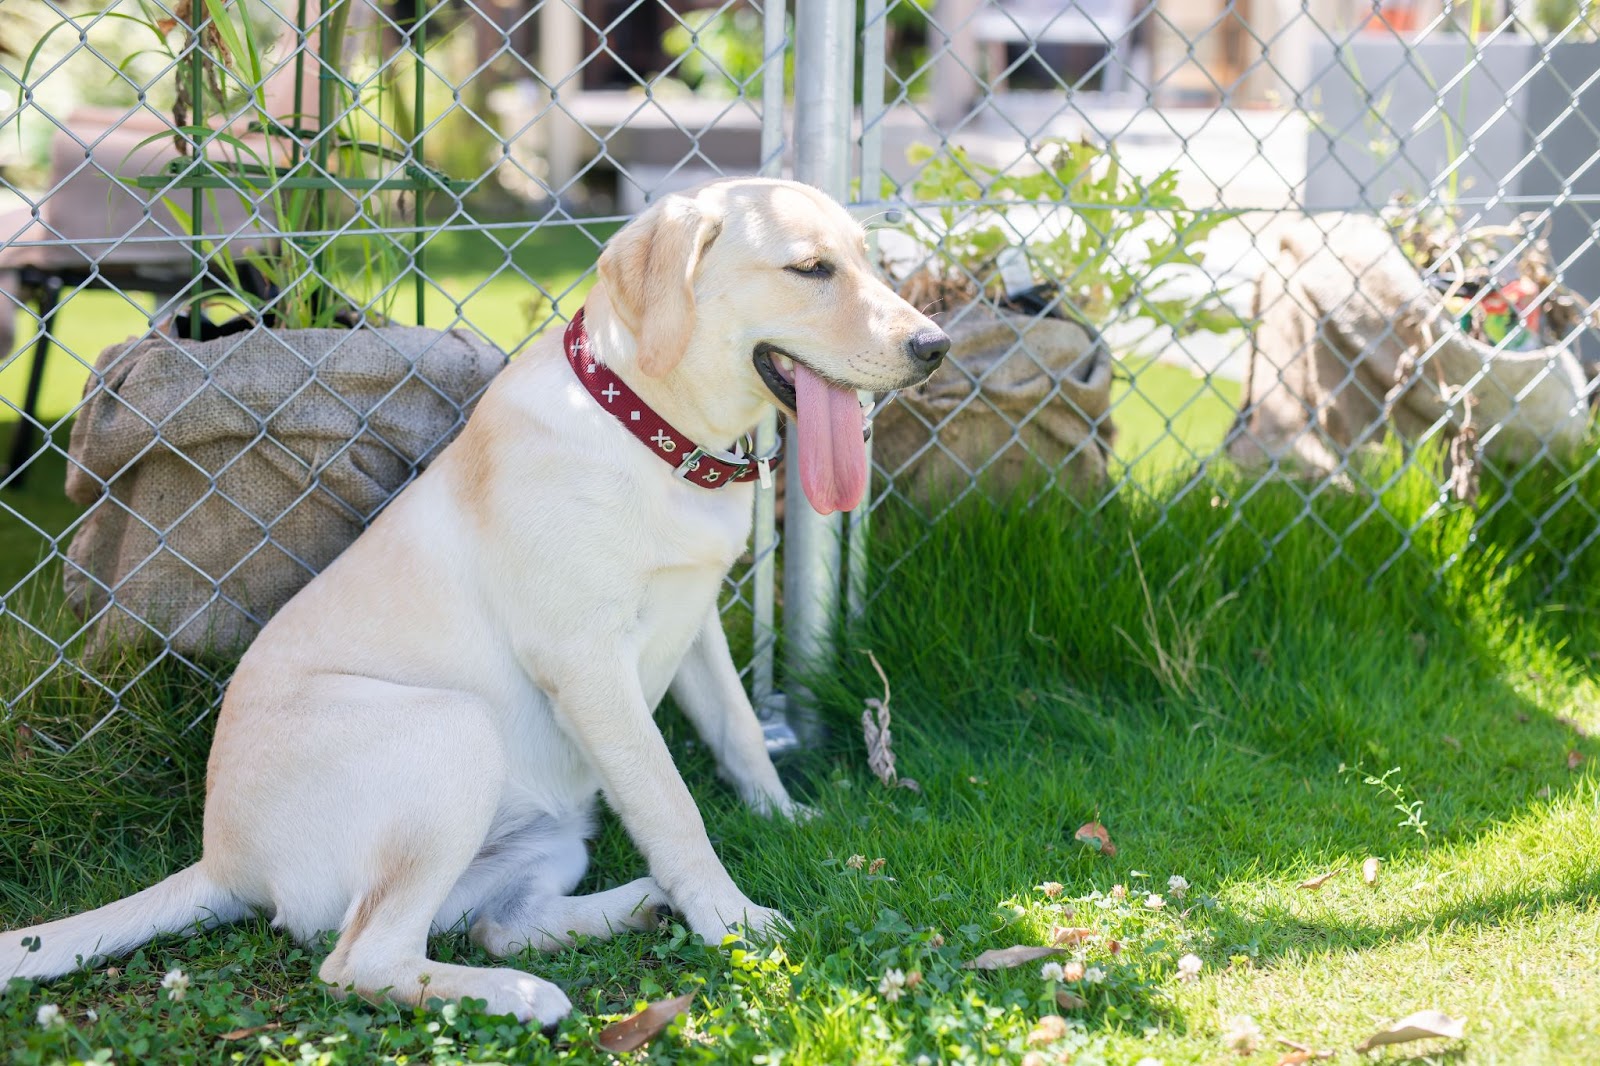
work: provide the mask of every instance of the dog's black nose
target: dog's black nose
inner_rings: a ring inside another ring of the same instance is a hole
[[[932,367],[937,366],[949,352],[951,345],[950,338],[941,330],[933,328],[920,331],[911,337],[907,344],[908,350],[913,359]]]

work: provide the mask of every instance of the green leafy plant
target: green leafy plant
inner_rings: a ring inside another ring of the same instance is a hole
[[[1423,800],[1408,800],[1404,787],[1398,780],[1393,781],[1389,780],[1400,773],[1401,767],[1393,767],[1381,776],[1366,775],[1363,779],[1363,783],[1377,789],[1387,797],[1393,801],[1393,809],[1404,817],[1397,824],[1398,828],[1414,830],[1425,842],[1428,837],[1427,827],[1429,823],[1422,817]]]
[[[213,282],[195,300],[245,312],[270,326],[293,329],[385,321],[401,289],[391,281],[404,271],[404,250],[382,232],[409,193],[414,201],[431,188],[448,188],[449,181],[411,162],[399,143],[385,143],[370,130],[383,128],[387,86],[378,80],[365,89],[342,73],[350,0],[329,0],[311,31],[320,49],[322,69],[315,100],[301,99],[303,50],[294,59],[295,99],[289,114],[274,109],[266,91],[273,69],[269,20],[257,20],[241,0],[195,0],[174,13],[145,3],[142,16],[113,12],[90,13],[144,26],[156,40],[152,50],[171,59],[176,88],[172,133],[155,134],[140,145],[171,136],[181,156],[161,174],[128,179],[130,184],[161,191],[165,205],[190,233],[201,233],[203,210],[215,211],[220,198],[236,196],[282,240],[239,248],[198,236],[195,244]],[[336,288],[329,258],[335,239],[361,244],[362,286],[373,298],[358,312],[355,300]],[[35,46],[23,70],[24,82],[51,33],[77,25],[70,19],[56,24]],[[308,29],[303,2],[298,13],[302,38]],[[230,121],[216,129],[206,119],[221,115]]]
[[[722,98],[732,98],[753,90],[764,68],[764,36],[761,16],[756,9],[746,6],[731,10],[713,9],[685,13],[678,24],[668,29],[662,38],[663,51],[676,60],[671,75],[697,93]],[[793,52],[785,51],[785,85],[793,85]]]
[[[1118,317],[1143,319],[1181,335],[1196,331],[1223,333],[1246,324],[1215,289],[1198,295],[1173,292],[1179,269],[1200,267],[1203,241],[1218,227],[1240,213],[1191,209],[1177,193],[1178,171],[1169,168],[1147,182],[1122,166],[1114,149],[1084,142],[1052,141],[1038,150],[1039,169],[1021,173],[979,163],[963,148],[951,145],[940,151],[918,143],[908,151],[908,161],[919,167],[917,175],[901,192],[914,202],[905,230],[924,243],[939,246],[945,259],[930,266],[938,285],[976,298],[983,290],[1001,290],[1000,263],[1012,248],[1021,250],[1033,278],[1057,290],[1076,313],[1098,326]]]

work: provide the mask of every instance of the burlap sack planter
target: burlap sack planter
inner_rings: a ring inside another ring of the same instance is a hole
[[[71,433],[67,495],[88,509],[68,548],[64,577],[69,604],[88,621],[86,654],[169,643],[181,653],[230,655],[243,649],[263,622],[352,541],[390,498],[455,435],[476,399],[505,362],[501,352],[470,333],[390,326],[382,329],[277,331],[258,329],[200,344],[158,335],[106,349],[99,358]]]
[[[876,418],[873,440],[874,462],[891,476],[896,490],[919,504],[951,499],[975,482],[989,498],[1000,499],[1017,489],[1047,483],[1078,492],[1103,486],[1114,429],[1109,415],[1112,366],[1109,350],[1097,332],[1081,323],[1054,316],[1033,317],[974,301],[941,323],[953,342],[946,364],[923,385],[905,391]]]
[[[1227,441],[1227,455],[1248,468],[1274,463],[1317,477],[1338,471],[1356,448],[1382,441],[1390,428],[1409,443],[1436,433],[1460,444],[1476,442],[1496,463],[1521,463],[1545,453],[1564,457],[1581,445],[1589,428],[1588,385],[1581,363],[1569,349],[1554,346],[1525,351],[1499,351],[1465,333],[1379,220],[1367,216],[1328,214],[1298,222],[1282,236],[1277,256],[1258,279],[1255,309],[1257,321],[1241,411]],[[1456,461],[1471,461],[1473,448],[1455,448]]]

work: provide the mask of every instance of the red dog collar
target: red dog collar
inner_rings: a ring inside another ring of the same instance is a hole
[[[757,457],[747,436],[745,448],[732,453],[701,447],[677,431],[632,391],[616,374],[590,357],[583,309],[578,310],[563,334],[566,356],[576,376],[599,405],[613,415],[631,434],[674,469],[678,477],[701,487],[714,490],[731,483],[760,479],[765,486],[770,484],[770,465],[782,443],[769,454]]]

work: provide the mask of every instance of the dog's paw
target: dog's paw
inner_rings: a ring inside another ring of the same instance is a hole
[[[787,806],[778,812],[791,823],[800,824],[823,818],[822,811],[818,808],[791,800]]]
[[[462,989],[457,994],[486,1000],[485,1014],[493,1015],[511,1014],[524,1023],[534,1022],[547,1029],[555,1025],[572,1010],[571,1001],[558,986],[529,974],[510,969],[482,970],[482,975],[476,982],[478,989]]]
[[[752,790],[744,793],[743,797],[747,806],[756,813],[766,817],[780,817],[788,821],[799,824],[820,816],[820,812],[816,809],[793,800],[784,792],[771,793],[764,791]]]
[[[782,941],[793,929],[793,925],[782,913],[775,909],[765,908],[752,908],[746,912],[744,918],[737,922],[730,931],[738,935],[743,939],[753,939],[761,941]]]
[[[793,925],[777,910],[758,906],[746,898],[717,905],[690,919],[690,928],[702,936],[708,944],[721,944],[730,936],[750,941],[781,940]]]

